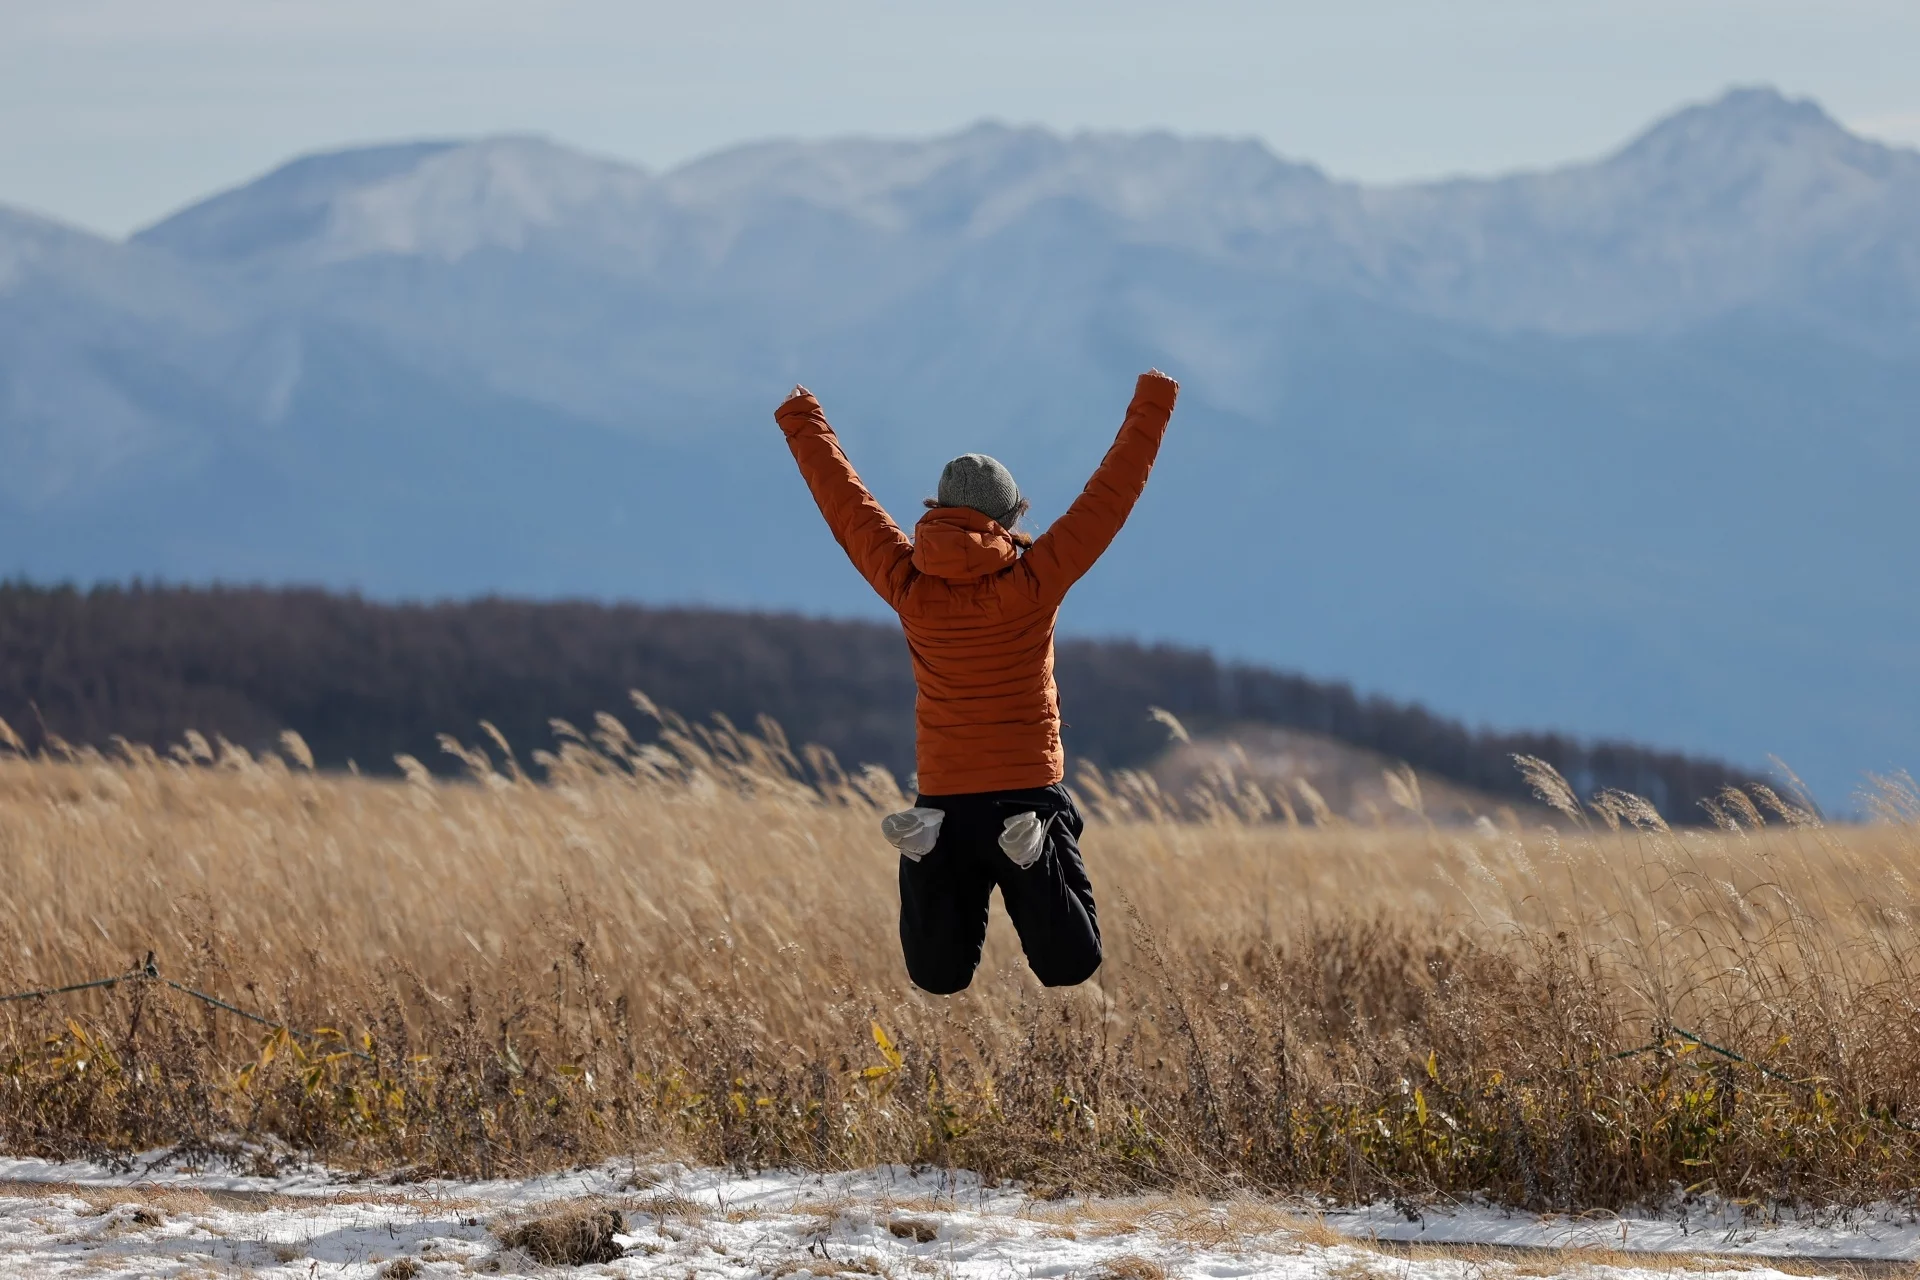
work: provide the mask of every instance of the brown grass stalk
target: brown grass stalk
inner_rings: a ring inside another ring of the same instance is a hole
[[[297,741],[270,757],[199,739],[173,751],[0,760],[0,993],[106,976],[153,951],[163,974],[291,1027],[269,1032],[153,982],[0,1006],[0,1145],[12,1152],[110,1158],[165,1145],[265,1165],[292,1151],[367,1170],[505,1175],[618,1155],[823,1168],[924,1161],[1026,1180],[1042,1194],[1146,1187],[1215,1196],[1262,1190],[1421,1200],[1479,1194],[1535,1208],[1617,1207],[1710,1190],[1754,1203],[1851,1204],[1897,1197],[1920,1181],[1920,1024],[1914,1003],[1916,806],[1909,782],[1883,782],[1873,825],[1830,827],[1772,793],[1726,797],[1719,830],[1674,830],[1633,796],[1572,800],[1556,826],[1508,817],[1469,828],[1301,823],[1286,800],[1224,777],[1203,797],[1166,798],[1139,778],[1082,776],[1089,865],[1104,912],[1108,959],[1094,982],[1067,993],[1038,988],[999,916],[974,988],[950,1000],[912,991],[897,955],[893,859],[875,819],[902,799],[892,779],[790,749],[774,728],[698,727],[659,712],[659,740],[646,743],[609,715],[590,729],[556,724],[557,747],[522,766],[496,736],[455,744],[472,777],[461,783],[314,775]],[[1676,1034],[1674,1027],[1748,1058],[1737,1062]]]

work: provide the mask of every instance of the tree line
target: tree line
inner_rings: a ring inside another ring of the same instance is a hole
[[[306,740],[320,766],[391,772],[398,752],[451,772],[459,766],[436,745],[442,731],[470,741],[486,719],[523,751],[552,744],[551,717],[587,725],[596,711],[611,711],[642,732],[627,695],[632,688],[694,719],[718,713],[743,726],[769,714],[798,742],[818,743],[847,763],[879,763],[906,779],[913,759],[913,682],[903,637],[893,624],[706,609],[503,599],[393,604],[311,589],[155,586],[52,587],[0,583],[0,713],[33,751],[57,738],[104,747],[116,736],[151,744],[177,743],[190,728],[257,749],[292,728]],[[1528,797],[1512,755],[1536,755],[1557,767],[1584,797],[1604,787],[1634,791],[1682,822],[1702,817],[1696,801],[1753,776],[1718,761],[1617,742],[1589,742],[1568,735],[1477,730],[1413,704],[1359,694],[1351,686],[1219,659],[1200,649],[1076,638],[1059,642],[1057,664],[1069,754],[1105,768],[1144,766],[1167,746],[1166,729],[1148,716],[1150,706],[1171,711],[1197,732],[1256,722],[1318,732],[1502,798]]]

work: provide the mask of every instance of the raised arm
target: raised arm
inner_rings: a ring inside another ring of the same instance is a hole
[[[841,448],[816,398],[804,388],[796,386],[791,396],[776,410],[776,417],[803,476],[830,529],[859,572],[890,606],[898,607],[911,564],[912,543],[863,484]]]
[[[1141,375],[1117,438],[1081,494],[1023,556],[1045,594],[1057,599],[1088,571],[1115,538],[1144,489],[1177,398],[1178,382],[1154,369]]]

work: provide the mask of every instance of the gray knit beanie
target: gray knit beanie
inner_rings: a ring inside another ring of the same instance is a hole
[[[998,461],[988,455],[969,453],[958,457],[946,464],[940,477],[936,499],[941,506],[972,508],[1005,526],[1011,523],[1022,502],[1020,491],[1009,471]]]

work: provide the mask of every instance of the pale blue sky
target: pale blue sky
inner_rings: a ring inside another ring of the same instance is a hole
[[[842,0],[803,4],[586,0],[0,0],[0,200],[119,234],[300,152],[371,140],[528,131],[658,168],[734,141],[777,135],[927,134],[989,117],[1017,123],[1251,135],[1340,175],[1381,181],[1542,165],[1601,153],[1664,112],[1736,84],[1768,83],[1813,98],[1859,131],[1920,145],[1920,3],[1915,0],[1313,0],[1309,3],[969,0],[962,4]]]

